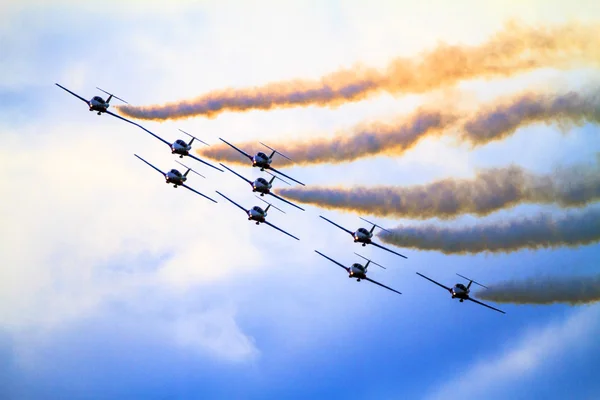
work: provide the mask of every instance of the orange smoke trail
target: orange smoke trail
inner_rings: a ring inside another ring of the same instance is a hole
[[[429,111],[424,109],[418,111],[399,125],[392,124],[374,123],[357,129],[357,133],[353,135],[341,135],[333,139],[316,139],[311,141],[296,143],[282,142],[275,144],[267,143],[293,160],[288,160],[277,156],[277,166],[284,166],[294,164],[335,163],[351,161],[368,156],[393,151],[403,151],[415,145],[420,138],[435,132],[440,132],[456,118],[449,113],[445,114],[439,111]],[[207,158],[236,164],[247,164],[249,160],[226,144],[217,144],[197,151]],[[254,143],[243,143],[235,146],[253,155],[260,148]]]
[[[536,28],[512,22],[506,24],[505,28],[478,46],[467,46],[442,44],[414,59],[400,58],[394,60],[383,72],[360,65],[332,73],[319,80],[296,80],[277,82],[253,88],[217,90],[193,99],[174,102],[162,105],[140,106],[123,105],[117,108],[122,115],[132,118],[151,120],[181,119],[196,116],[214,117],[225,111],[265,110],[313,105],[335,107],[347,102],[359,101],[383,91],[391,93],[421,93],[455,84],[462,80],[478,77],[488,78],[509,76],[541,67],[566,68],[583,64],[597,65],[600,61],[600,24],[585,25],[573,23],[557,26]]]
[[[535,216],[502,221],[495,223],[483,223],[471,226],[455,227],[443,227],[432,224],[413,226],[401,226],[387,232],[383,231],[377,235],[383,242],[400,247],[411,248],[423,250],[436,250],[446,254],[462,254],[487,252],[496,253],[508,253],[524,249],[556,248],[565,246],[573,247],[600,242],[600,208],[592,207],[581,211],[568,212],[559,218],[547,213],[540,213]]]
[[[487,215],[495,211],[522,203],[557,204],[563,207],[582,206],[600,199],[600,154],[596,165],[580,165],[558,169],[551,175],[536,175],[516,166],[481,170],[474,179],[444,179],[430,184],[405,187],[387,186],[340,188],[315,187],[285,188],[277,190],[278,194],[291,200],[324,208],[373,215],[381,217],[393,217],[417,219],[437,218],[448,219],[464,213],[475,214],[479,216]]]
[[[400,155],[416,146],[422,138],[432,135],[440,135],[451,128],[463,139],[477,146],[505,138],[515,132],[521,126],[533,123],[542,123],[567,122],[579,124],[586,122],[600,123],[600,87],[592,87],[585,92],[549,93],[528,92],[495,101],[472,114],[455,111],[449,106],[441,105],[437,109],[424,107],[401,119],[399,123],[383,123],[379,122],[359,125],[347,133],[341,133],[330,139],[322,138],[295,143],[287,141],[268,144],[290,157],[293,161],[277,157],[277,166],[284,166],[294,164],[340,163],[383,154],[388,155]],[[219,161],[243,165],[249,161],[224,143],[198,150],[199,155]],[[255,143],[246,142],[236,146],[251,154],[259,150]]]

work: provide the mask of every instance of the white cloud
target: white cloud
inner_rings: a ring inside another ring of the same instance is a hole
[[[248,274],[259,265],[261,257],[252,246],[248,228],[237,229],[239,253],[230,251],[226,239],[232,230],[239,226],[235,215],[224,212],[221,204],[213,204],[184,189],[175,190],[165,184],[160,175],[135,158],[131,150],[140,137],[138,129],[103,116],[101,121],[84,129],[68,124],[47,128],[45,134],[29,144],[27,152],[13,151],[22,146],[24,131],[6,132],[1,136],[0,167],[7,174],[0,185],[3,200],[0,206],[2,249],[0,276],[0,312],[3,327],[16,331],[29,327],[48,328],[85,315],[108,297],[127,297],[129,291],[159,282],[184,288],[221,280],[238,269],[235,265],[244,262],[243,271]],[[150,161],[165,169],[176,166],[167,154],[149,151],[157,144],[147,140],[136,149]],[[213,176],[206,172],[208,179],[192,176],[190,185],[215,197],[209,182]],[[105,129],[106,125],[112,127],[109,134]]]
[[[200,313],[188,314],[177,319],[171,326],[176,343],[186,349],[203,354],[208,354],[234,362],[242,361],[246,362],[256,358],[260,354],[252,338],[243,334],[236,322],[232,311],[219,308]]]
[[[476,362],[457,377],[444,384],[433,393],[425,398],[430,399],[442,399],[462,397],[477,397],[489,399],[498,398],[507,398],[506,393],[510,393],[511,385],[543,373],[544,369],[552,366],[551,360],[557,360],[571,349],[584,347],[591,343],[600,331],[600,306],[590,306],[575,311],[565,319],[546,326],[529,330],[518,340],[518,344],[510,346],[493,358]]]

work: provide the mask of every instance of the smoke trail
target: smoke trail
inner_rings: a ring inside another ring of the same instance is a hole
[[[128,117],[152,120],[178,119],[196,116],[214,117],[225,111],[267,110],[271,109],[313,105],[334,107],[346,102],[362,100],[381,91],[393,93],[421,93],[454,84],[462,80],[477,77],[503,77],[541,67],[565,67],[584,64],[597,64],[600,60],[600,24],[585,25],[573,23],[557,26],[536,28],[511,22],[487,41],[477,46],[466,46],[442,44],[414,59],[400,58],[394,60],[384,72],[358,65],[352,68],[334,72],[318,80],[295,80],[271,83],[260,87],[212,91],[194,99],[149,106],[118,106],[119,112]]]
[[[360,125],[346,133],[342,133],[331,139],[318,139],[293,143],[288,142],[268,143],[290,157],[294,161],[278,158],[277,165],[282,166],[293,164],[340,163],[380,154],[393,155],[400,155],[411,149],[425,136],[439,135],[448,130],[456,131],[460,137],[476,146],[504,138],[515,132],[518,127],[535,122],[580,124],[584,122],[600,123],[600,86],[593,86],[584,92],[550,93],[527,92],[490,103],[478,111],[471,114],[455,111],[445,104],[437,109],[427,108],[420,108],[411,115],[404,117],[397,123],[386,124],[380,122]],[[224,162],[244,164],[249,161],[225,144],[219,144],[197,151],[205,157]],[[236,145],[251,154],[258,149],[255,143],[248,142]]]
[[[484,300],[488,300],[500,303],[527,304],[540,304],[567,303],[572,305],[592,303],[600,301],[600,276],[593,277],[574,277],[562,278],[556,277],[534,278],[522,281],[509,281],[500,283],[478,292],[475,297]]]
[[[573,247],[592,243],[600,241],[600,208],[587,208],[589,209],[567,212],[564,216],[557,218],[548,213],[540,213],[534,217],[525,217],[506,221],[453,228],[441,227],[431,224],[412,227],[399,227],[387,232],[383,231],[378,235],[383,242],[397,246],[425,250],[436,250],[446,254],[458,254],[488,252],[496,253],[501,252],[508,253],[523,249],[530,249],[553,248],[564,246]]]
[[[515,132],[519,127],[527,124],[543,122],[548,123],[556,122],[561,123],[569,123],[581,125],[585,122],[600,123],[600,85],[587,89],[585,93],[575,92],[574,91],[563,94],[537,93],[526,93],[513,100],[505,100],[496,106],[492,105],[477,113],[463,122],[462,127],[462,137],[476,145],[483,145],[495,140],[501,140]]]
[[[453,114],[421,109],[399,125],[388,125],[381,123],[376,123],[360,128],[356,134],[351,136],[341,135],[334,139],[316,139],[309,142],[299,143],[289,143],[281,142],[277,144],[267,143],[287,156],[291,157],[291,161],[277,156],[276,166],[284,166],[294,164],[336,163],[356,160],[371,155],[375,155],[392,151],[400,151],[412,147],[422,137],[435,132],[439,133],[455,119]],[[205,157],[235,164],[248,164],[248,159],[224,143],[197,150]],[[243,143],[235,146],[251,154],[261,149],[254,143]]]
[[[277,193],[289,199],[323,208],[375,215],[381,217],[394,217],[418,219],[424,219],[436,217],[445,219],[466,213],[475,214],[480,216],[521,203],[554,203],[564,207],[581,206],[600,199],[600,153],[596,165],[581,165],[558,169],[551,175],[535,175],[517,166],[480,170],[474,179],[445,179],[425,185],[419,185],[407,187],[387,186],[341,188],[311,187],[278,189]]]

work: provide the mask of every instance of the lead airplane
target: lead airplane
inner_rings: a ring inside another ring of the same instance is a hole
[[[260,168],[261,172],[267,169],[279,174],[305,187],[305,184],[281,172],[274,168],[270,165],[273,157],[276,153],[285,158],[291,161],[291,159],[274,149],[261,142],[259,143],[273,151],[269,157],[263,152],[258,152],[254,157],[221,138],[218,138],[222,141],[248,158],[252,162],[252,166],[255,167]]]
[[[64,87],[57,83],[54,84],[86,103],[88,105],[89,111],[96,111],[99,116],[103,113],[106,113],[125,121],[135,125],[140,126],[139,125],[129,120],[118,115],[108,111],[109,103],[113,97],[127,104],[127,102],[120,98],[97,87],[97,89],[109,95],[106,101],[101,96],[94,96],[92,99],[88,100]]]
[[[217,204],[217,201],[205,195],[186,185],[187,176],[190,171],[195,173],[200,176],[205,177],[192,169],[177,161],[176,162],[181,165],[188,169],[183,175],[181,172],[176,169],[172,169],[166,173],[164,172],[136,154],[134,154],[136,157],[163,175],[167,184],[173,184],[173,187],[176,188],[180,186],[184,187],[197,194]]]
[[[380,226],[361,218],[360,219],[373,225],[370,231],[365,228],[360,227],[360,228],[353,232],[322,216],[319,216],[323,219],[339,228],[344,231],[350,234],[353,238],[355,243],[361,243],[363,247],[369,244],[387,251],[397,255],[406,259],[407,257],[372,241],[373,233],[375,226],[385,231],[390,232]]]
[[[359,283],[361,280],[366,280],[396,293],[401,294],[402,293],[367,277],[367,268],[371,263],[385,269],[386,268],[364,257],[357,253],[353,253],[358,256],[368,261],[364,266],[359,263],[354,263],[349,267],[347,267],[333,259],[314,249],[315,252],[346,270],[349,274],[349,278],[355,278]]]
[[[418,272],[415,272],[420,276],[447,290],[451,294],[452,298],[459,298],[461,302],[468,300],[486,307],[499,312],[505,314],[505,312],[479,301],[474,299],[469,296],[471,284],[474,283],[487,289],[487,287],[469,278],[467,278],[457,273],[457,275],[469,281],[469,284],[466,286],[461,283],[457,283],[452,289],[435,281],[434,280],[423,275]]]
[[[172,143],[171,143],[138,124],[137,125],[145,131],[169,146],[172,154],[177,154],[181,159],[185,156],[190,157],[211,167],[221,172],[225,172],[217,167],[197,157],[190,153],[192,143],[196,140],[208,146],[208,144],[199,139],[192,135],[180,129],[179,130],[192,138],[189,143],[179,139]]]
[[[253,192],[259,192],[261,197],[266,194],[270,195],[301,210],[305,211],[304,209],[289,201],[271,192],[272,184],[275,178],[279,179],[286,183],[288,183],[274,175],[273,176],[270,181],[260,177],[254,181],[249,180],[231,169],[224,164],[220,163],[220,165],[236,175],[251,185]]]
[[[218,191],[216,191],[218,194],[245,212],[249,220],[255,221],[256,225],[263,223],[297,240],[299,240],[297,237],[266,221],[267,211],[271,207],[285,213],[284,211],[274,206],[270,203],[258,197],[257,198],[262,201],[268,204],[268,205],[264,211],[261,207],[255,206],[250,209],[246,209],[223,194]]]

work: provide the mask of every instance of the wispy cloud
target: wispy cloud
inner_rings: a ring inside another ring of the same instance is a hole
[[[550,360],[557,362],[569,351],[575,348],[587,345],[600,333],[600,306],[591,306],[574,312],[564,320],[552,323],[547,326],[534,329],[527,332],[518,340],[518,344],[507,348],[494,357],[476,362],[459,375],[445,383],[426,397],[428,400],[467,397],[494,399],[510,398],[516,394],[512,389],[515,383],[522,382],[535,374],[539,377],[543,370],[552,365]]]
[[[154,146],[152,141],[140,142],[136,127],[103,116],[96,126],[88,127],[83,135],[79,127],[68,123],[46,129],[47,135],[39,138],[29,148],[27,153],[7,150],[18,144],[25,129],[4,133],[1,138],[0,166],[8,173],[0,188],[12,191],[18,188],[20,196],[7,197],[0,206],[3,223],[0,230],[4,245],[0,272],[2,328],[14,333],[24,329],[53,329],[93,313],[109,299],[124,300],[153,284],[165,290],[183,290],[225,280],[235,272],[242,270],[248,274],[260,266],[261,254],[252,245],[249,231],[237,228],[239,253],[233,253],[213,242],[207,242],[200,226],[218,210],[218,204],[204,204],[190,191],[175,191],[154,171],[133,157],[131,147],[145,156]],[[225,238],[239,220],[225,213],[216,225],[211,226],[211,234]],[[202,191],[211,190],[210,182],[194,175],[189,185]],[[148,157],[158,167],[165,169],[175,165],[171,157]],[[14,210],[26,208],[30,223],[24,223]],[[43,197],[43,207],[38,206]]]
[[[244,362],[249,361],[257,357],[259,353],[253,339],[243,333],[237,323],[231,310],[213,309],[205,312],[182,316],[170,324],[176,345],[203,355],[207,353],[218,358],[233,362]]]

